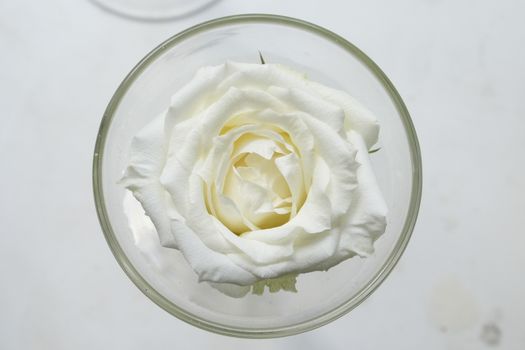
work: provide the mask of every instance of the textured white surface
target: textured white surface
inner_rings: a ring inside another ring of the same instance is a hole
[[[409,0],[395,1],[265,1],[223,0],[195,16],[166,23],[133,22],[101,11],[86,0],[20,1],[1,0],[0,5],[0,109],[3,115],[0,130],[0,157],[2,161],[0,261],[1,288],[0,293],[0,349],[140,349],[144,348],[287,349],[481,349],[486,348],[523,349],[525,345],[525,229],[525,160],[522,152],[525,147],[525,27],[523,23],[524,1],[493,1]],[[258,341],[227,338],[193,328],[162,311],[134,287],[115,262],[98,226],[91,190],[91,158],[100,118],[110,97],[129,69],[158,43],[184,28],[213,17],[246,12],[266,12],[294,16],[320,24],[346,37],[371,56],[391,78],[408,105],[419,134],[424,162],[424,193],[420,216],[412,241],[396,269],[374,295],[348,315],[320,329],[295,337]]]

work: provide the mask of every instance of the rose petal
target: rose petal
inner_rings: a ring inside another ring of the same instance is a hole
[[[211,96],[216,93],[216,86],[225,78],[228,73],[225,65],[204,67],[198,70],[191,81],[180,89],[172,96],[170,107],[166,115],[165,124],[166,135],[170,135],[174,126],[182,122],[199,114],[204,109],[208,107]]]
[[[276,165],[286,181],[291,194],[291,213],[292,217],[296,215],[297,211],[302,205],[306,197],[306,194],[303,181],[302,171],[299,158],[293,153],[280,157],[275,160]]]
[[[357,176],[359,184],[353,195],[354,195],[353,203],[351,209],[341,220],[342,236],[340,245],[342,249],[355,252],[362,256],[368,256],[374,252],[373,242],[385,231],[387,208],[376,181],[369,160],[367,147],[361,136],[355,132],[349,132],[349,138],[358,150],[356,158],[361,165],[357,171]]]
[[[366,145],[367,149],[370,149],[373,145],[377,143],[379,132],[379,125],[374,114],[365,107],[358,101],[347,93],[327,87],[317,83],[312,82],[310,86],[312,90],[318,92],[321,97],[331,102],[340,106],[344,111],[346,116],[345,125],[345,129],[348,131],[354,130],[362,136]]]
[[[199,119],[201,134],[203,135],[204,149],[208,149],[211,141],[207,136],[219,135],[221,129],[224,125],[232,116],[245,114],[248,112],[259,111],[268,108],[278,111],[286,111],[286,106],[273,96],[267,93],[255,90],[242,90],[232,87],[218,100],[209,106],[209,108],[203,113]]]
[[[198,175],[192,174],[189,179],[188,190],[188,203],[191,210],[188,211],[185,216],[185,222],[187,226],[191,228],[208,248],[221,252],[227,252],[231,251],[232,247],[227,240],[226,240],[213,229],[213,219],[209,214],[206,207],[205,198],[203,195],[203,191],[205,183]]]
[[[254,264],[249,257],[243,254],[229,254],[228,257],[239,266],[253,274],[259,279],[266,279],[284,275],[290,273],[317,271],[321,263],[330,262],[333,266],[333,261],[338,258],[335,252],[337,248],[338,239],[333,239],[331,231],[325,231],[316,235],[304,237],[310,241],[305,241],[296,245],[292,254],[284,260],[277,260],[273,263],[259,264]]]
[[[293,252],[293,248],[292,244],[288,244],[274,245],[259,241],[254,240],[254,241],[247,240],[241,236],[238,236],[234,234],[218,220],[214,220],[216,229],[221,235],[238,249],[238,251],[232,251],[231,254],[237,254],[240,252],[253,263],[258,264],[268,264],[288,258]]]
[[[132,140],[130,148],[130,156],[129,165],[120,181],[127,188],[132,191],[134,196],[140,201],[146,213],[151,219],[158,233],[161,244],[168,247],[177,248],[171,232],[169,222],[167,206],[172,205],[170,199],[165,190],[161,185],[158,179],[160,173],[165,162],[166,153],[163,140],[163,116],[159,116],[142,129]]]
[[[247,232],[242,235],[243,238],[256,241],[260,241],[270,243],[277,243],[281,244],[295,238],[297,234],[318,234],[330,229],[332,226],[331,204],[329,198],[323,192],[321,187],[324,179],[320,174],[323,170],[321,166],[316,166],[313,178],[314,181],[311,186],[306,199],[300,211],[288,222],[281,226],[263,230],[253,231]]]
[[[237,155],[241,153],[255,153],[268,160],[269,160],[273,157],[274,153],[281,153],[284,151],[272,140],[267,138],[257,137],[253,134],[249,133],[242,136],[236,141],[235,150],[233,156]]]
[[[329,103],[317,95],[298,88],[286,88],[275,86],[270,86],[268,92],[289,104],[293,106],[296,110],[304,112],[326,124],[336,131],[340,135],[344,135],[345,114],[342,108],[338,105]]]
[[[224,79],[218,86],[219,89],[227,89],[233,86],[241,89],[246,87],[255,88],[266,90],[271,86],[279,86],[287,88],[296,88],[310,94],[319,96],[319,98],[325,101],[338,106],[344,111],[345,117],[345,129],[348,131],[353,130],[362,135],[368,148],[372,147],[378,140],[379,126],[375,117],[370,111],[354,98],[345,92],[327,87],[318,83],[306,79],[304,74],[299,73],[287,67],[279,65],[275,65],[239,64],[229,63],[230,71],[237,71]]]
[[[355,161],[356,151],[352,145],[337,135],[335,131],[323,123],[307,114],[302,114],[303,121],[307,124],[315,139],[316,145],[316,149],[320,156],[326,163],[330,169],[331,181],[329,191],[329,197],[332,204],[333,215],[336,216],[343,214],[348,210],[352,198],[351,193],[357,186],[356,170],[360,164]]]
[[[186,259],[198,275],[200,281],[205,281],[226,282],[241,285],[249,285],[253,283],[258,279],[255,276],[238,265],[222,253],[209,249],[189,227],[180,221],[171,220],[171,229],[174,235],[177,245]]]

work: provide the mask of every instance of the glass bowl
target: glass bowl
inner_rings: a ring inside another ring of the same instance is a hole
[[[178,318],[198,327],[226,335],[256,338],[284,336],[304,332],[328,323],[353,309],[375,290],[391,271],[407,245],[415,223],[421,196],[421,162],[419,148],[414,128],[404,103],[392,84],[375,63],[356,47],[341,37],[321,27],[296,19],[272,15],[255,14],[220,18],[194,26],[172,37],[153,50],[126,77],[113,96],[102,119],[94,155],[93,178],[95,199],[100,222],[109,245],[119,264],[142,292],[161,307]],[[376,114],[381,126],[379,151],[371,155],[372,165],[389,209],[387,230],[375,244],[375,255],[363,259],[356,257],[343,262],[327,271],[302,274],[297,279],[297,293],[281,292],[259,296],[250,294],[239,299],[224,295],[206,283],[198,283],[197,277],[178,251],[160,247],[154,231],[145,241],[136,243],[125,213],[133,213],[129,220],[135,220],[134,226],[147,231],[151,226],[137,204],[129,203],[126,191],[118,182],[127,163],[128,150],[132,137],[150,120],[167,108],[172,94],[188,81],[199,67],[220,64],[228,60],[259,62],[259,50],[267,62],[282,63],[304,72],[313,80],[349,92]],[[143,246],[158,250],[158,256],[152,259],[140,251]]]

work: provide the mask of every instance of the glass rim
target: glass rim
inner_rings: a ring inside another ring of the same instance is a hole
[[[371,295],[390,273],[402,255],[412,234],[418,214],[422,192],[422,167],[420,149],[414,126],[407,109],[399,94],[389,79],[377,65],[364,53],[346,39],[320,26],[295,18],[270,14],[242,14],[213,19],[193,26],[171,37],[152,50],[126,76],[113,95],[104,113],[97,136],[93,159],[92,179],[96,210],[107,243],[120,266],[135,285],[151,300],[170,314],[196,327],[220,334],[245,338],[268,338],[288,336],[312,330],[329,323],[351,311]],[[138,76],[159,56],[182,41],[204,31],[228,25],[244,23],[269,23],[289,26],[316,34],[336,44],[355,57],[371,71],[386,91],[394,104],[401,119],[408,139],[411,159],[413,176],[409,209],[404,223],[403,230],[388,258],[380,269],[357,294],[343,303],[319,316],[289,326],[254,329],[229,326],[207,320],[186,311],[174,304],[157,291],[144,279],[133,265],[118,242],[111,225],[105,204],[102,179],[102,171],[105,141],[115,112],[122,98]]]

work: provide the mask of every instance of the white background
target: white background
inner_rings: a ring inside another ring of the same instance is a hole
[[[199,14],[165,23],[147,23],[127,20],[102,11],[86,0],[0,1],[0,349],[346,349],[525,349],[525,40],[524,1],[409,0],[389,1],[223,0]],[[234,339],[209,333],[188,325],[164,312],[135,288],[116,263],[104,239],[96,217],[91,186],[91,161],[98,125],[109,98],[130,68],[161,41],[189,26],[215,17],[246,12],[278,13],[315,22],[347,38],[371,56],[393,81],[411,111],[420,140],[424,164],[424,192],[419,220],[408,249],[390,277],[367,301],[349,314],[325,327],[299,336],[269,340]]]

